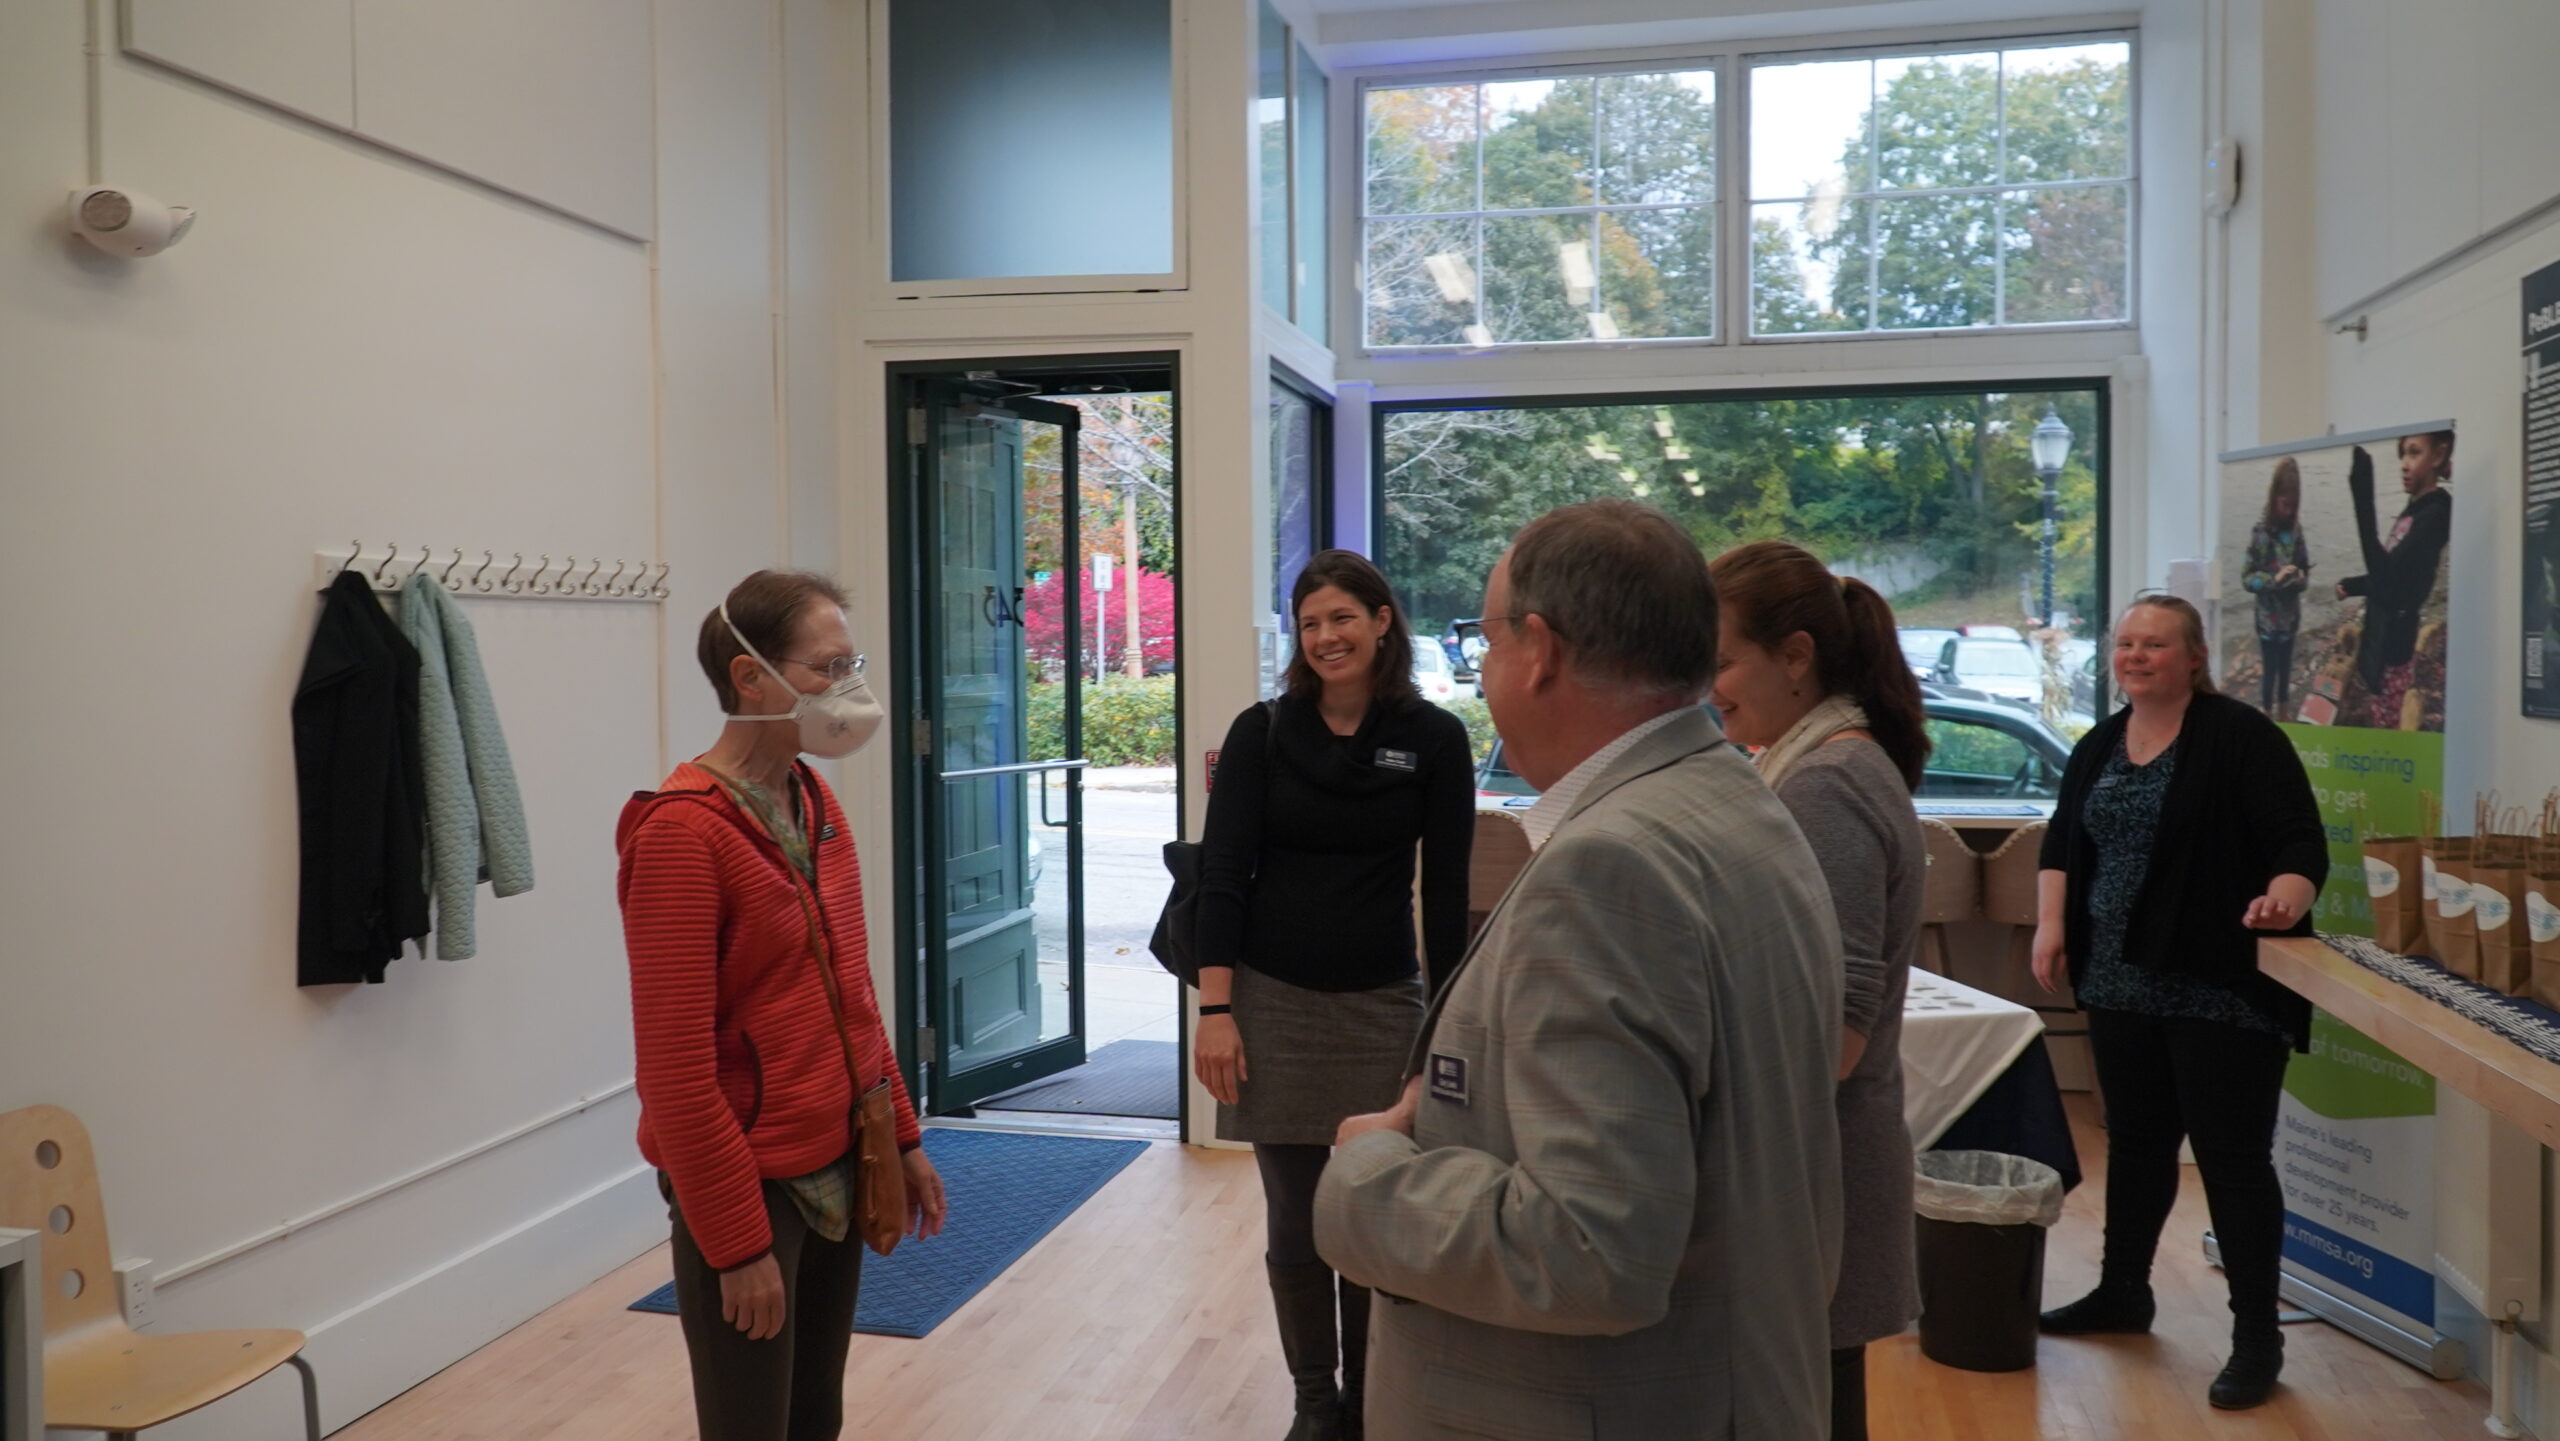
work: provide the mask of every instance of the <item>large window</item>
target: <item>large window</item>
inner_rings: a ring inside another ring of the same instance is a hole
[[[1878,333],[2130,322],[2135,157],[2130,39],[2105,37],[1884,53],[1711,57],[1634,72],[1562,71],[1426,83],[1372,81],[1363,92],[1363,343],[1374,352]],[[1739,85],[1748,138],[1719,146],[1720,97]],[[1742,258],[1718,275],[1721,216]],[[1719,318],[1719,288],[1747,317],[1740,327]]]
[[[1766,61],[1751,66],[1752,333],[1765,336],[2125,321],[2131,316],[2132,134],[2129,42],[2113,41],[1887,57]]]
[[[1746,540],[1788,538],[1875,585],[1895,606],[1908,662],[1955,698],[2041,710],[2057,720],[2095,705],[2075,699],[2068,667],[2103,620],[2104,390],[2088,383],[2036,392],[1841,392],[1731,398],[1694,396],[1379,410],[1377,556],[1407,602],[1417,634],[1437,634],[1452,620],[1477,616],[1486,576],[1519,529],[1552,507],[1605,495],[1639,498],[1672,514],[1711,556]],[[2058,470],[2038,472],[2031,440],[2048,418],[2071,433]],[[2044,619],[2047,563],[2055,646],[2033,641]]]
[[[1175,32],[1169,0],[987,0],[963,6],[942,0],[892,0],[879,32],[887,52],[880,73],[888,92],[890,280],[897,294],[922,295],[1160,287],[1180,280]]]
[[[1366,93],[1364,240],[1367,344],[1376,349],[1482,346],[1644,338],[1704,338],[1714,335],[1716,73],[1711,68],[1401,87],[1373,86]]]
[[[1256,120],[1259,133],[1261,292],[1264,303],[1321,344],[1327,339],[1326,190],[1326,114],[1330,86],[1304,44],[1268,1],[1260,7]]]
[[[1271,643],[1263,658],[1264,695],[1274,694],[1294,627],[1288,615],[1288,597],[1300,573],[1325,541],[1332,408],[1317,391],[1284,371],[1275,369],[1269,389],[1268,431],[1272,541]]]

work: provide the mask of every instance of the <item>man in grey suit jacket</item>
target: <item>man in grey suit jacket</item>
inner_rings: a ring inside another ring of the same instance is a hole
[[[1713,676],[1718,617],[1703,555],[1660,511],[1604,500],[1553,511],[1523,531],[1487,586],[1481,676],[1513,769],[1546,792],[1526,823],[1539,846],[1427,1017],[1404,1098],[1393,1111],[1348,1120],[1317,1198],[1317,1247],[1342,1275],[1377,1290],[1365,1418],[1371,1441],[1493,1436],[1518,1441],[1820,1438],[1828,1424],[1828,1306],[1839,1261],[1840,1187],[1834,1104],[1841,968],[1833,909],[1817,863],[1789,815],[1697,702]]]

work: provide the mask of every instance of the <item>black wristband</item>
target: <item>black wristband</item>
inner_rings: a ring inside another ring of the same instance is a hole
[[[1232,1010],[1231,1004],[1203,1004],[1198,1009],[1198,1014],[1204,1017],[1230,1014]]]

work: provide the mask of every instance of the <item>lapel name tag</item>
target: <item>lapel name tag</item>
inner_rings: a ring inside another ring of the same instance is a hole
[[[1380,768],[1413,773],[1418,769],[1418,755],[1413,752],[1390,749],[1380,749],[1376,755],[1376,763]]]
[[[1463,1106],[1469,1104],[1467,1069],[1469,1064],[1465,1058],[1437,1053],[1429,1057],[1429,1091],[1434,1099],[1452,1102]]]

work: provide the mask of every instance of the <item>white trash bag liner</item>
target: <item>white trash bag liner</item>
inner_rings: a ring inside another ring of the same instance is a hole
[[[1920,1215],[1937,1221],[2002,1226],[2030,1224],[2049,1228],[2059,1220],[2065,1195],[2061,1177],[2054,1168],[2030,1159],[1992,1152],[1967,1150],[1931,1150],[1918,1155],[1914,1205]]]

